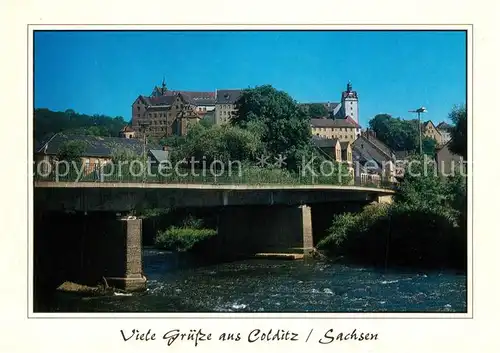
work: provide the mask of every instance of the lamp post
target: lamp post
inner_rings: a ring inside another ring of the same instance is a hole
[[[411,110],[408,112],[417,113],[418,119],[419,140],[419,145],[420,155],[422,155],[422,138],[421,129],[422,131],[421,123],[421,119],[420,117],[421,113],[426,113],[427,111],[425,107],[421,107],[415,110]]]
[[[139,123],[141,129],[143,133],[143,155],[144,169],[143,182],[145,182],[146,178],[146,171],[145,173],[146,167],[146,148],[147,140],[146,133],[147,129],[151,124],[151,122],[146,120],[144,120]]]

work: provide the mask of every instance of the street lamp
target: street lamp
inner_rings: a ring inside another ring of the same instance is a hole
[[[419,140],[419,145],[420,153],[422,156],[422,140],[421,129],[422,131],[420,115],[422,113],[426,113],[427,111],[425,107],[421,107],[415,110],[411,110],[408,112],[417,113],[418,119]]]

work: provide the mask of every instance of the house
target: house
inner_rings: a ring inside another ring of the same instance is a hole
[[[138,156],[142,155],[145,148],[144,141],[132,138],[106,137],[83,135],[74,135],[61,132],[53,135],[45,141],[35,146],[34,155],[35,168],[40,165],[40,171],[44,173],[58,160],[58,156],[66,144],[73,143],[77,143],[82,149],[80,157],[85,169],[87,173],[92,171],[111,162],[114,156],[124,152],[134,154]],[[148,148],[159,148],[153,144],[148,144]]]
[[[169,148],[165,146],[161,149],[149,149],[147,155],[148,155],[148,159],[150,162],[152,166],[157,166],[161,163],[165,161],[169,160]]]
[[[442,137],[442,145],[444,145],[450,141],[451,139],[451,131],[453,127],[452,125],[448,124],[445,122],[441,122],[441,123],[437,125],[437,128],[440,133]]]
[[[443,138],[441,134],[431,120],[425,122],[422,126],[422,132],[423,136],[434,139],[437,143],[437,145],[442,145],[443,143]]]
[[[436,155],[436,160],[438,171],[440,176],[445,177],[451,175],[456,172],[456,168],[462,168],[466,166],[464,163],[463,156],[457,155],[450,151],[449,147],[450,141],[449,141],[443,146],[437,150]]]
[[[359,136],[352,144],[353,163],[355,166],[356,176],[361,177],[357,174],[365,173],[370,174],[377,174],[382,178],[392,182],[396,182],[396,177],[395,154],[391,149],[376,137],[373,131],[368,130]]]
[[[350,142],[346,141],[344,142],[340,142],[341,154],[341,159],[346,162],[350,165],[352,165],[353,160],[352,151],[352,146]]]
[[[345,118],[332,119],[330,118],[314,118],[310,120],[311,133],[313,136],[317,136],[330,139],[337,139],[341,142],[353,142],[359,135],[361,131],[360,125],[355,122],[351,117],[347,117]]]
[[[238,89],[233,89],[229,90],[226,89],[222,90],[216,90],[215,116],[215,124],[223,124],[229,122],[234,115],[236,114],[237,110],[236,106],[236,102],[241,96],[244,90]]]
[[[340,143],[338,139],[326,138],[318,136],[312,136],[312,140],[313,144],[325,154],[335,161],[340,162],[342,161],[342,152]]]
[[[135,132],[132,128],[131,126],[127,125],[126,126],[122,128],[122,129],[119,133],[119,137],[124,138],[134,138],[135,136]]]

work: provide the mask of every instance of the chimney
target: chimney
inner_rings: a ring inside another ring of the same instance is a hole
[[[162,148],[163,151],[168,151],[168,146],[166,145],[165,144]]]

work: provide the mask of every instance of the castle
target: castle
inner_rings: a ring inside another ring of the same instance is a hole
[[[225,124],[236,114],[236,102],[244,90],[238,89],[227,89],[211,91],[178,91],[168,89],[163,78],[161,86],[155,86],[149,96],[140,96],[136,98],[131,107],[131,125],[121,135],[125,137],[141,137],[145,133],[149,136],[157,138],[174,135],[186,135],[189,125],[196,123],[202,119],[206,119],[216,124]],[[310,121],[313,134],[331,138],[335,136],[332,129],[349,129],[349,133],[341,136],[349,135],[349,139],[358,135],[359,130],[358,93],[352,90],[352,85],[349,81],[346,89],[341,95],[341,103],[322,103],[328,113],[328,117],[319,117]],[[306,109],[313,103],[305,103],[300,105]],[[351,129],[355,130],[353,135]]]

